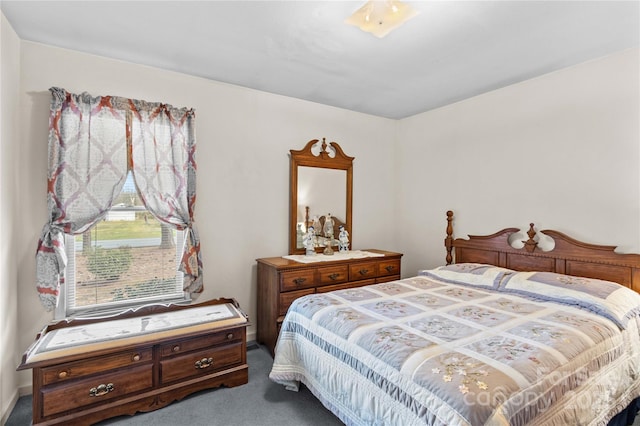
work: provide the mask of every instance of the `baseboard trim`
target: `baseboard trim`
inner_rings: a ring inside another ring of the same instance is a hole
[[[9,417],[18,401],[19,397],[20,396],[18,391],[14,391],[12,396],[6,409],[2,414],[0,424],[4,426],[7,422]]]
[[[27,395],[31,395],[33,392],[33,390],[32,385],[28,385],[26,386],[22,386],[18,388],[18,395],[19,397]]]

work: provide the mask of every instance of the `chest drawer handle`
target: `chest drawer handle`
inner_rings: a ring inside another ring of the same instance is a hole
[[[97,397],[108,394],[108,393],[113,391],[115,388],[112,382],[108,384],[101,384],[96,387],[90,389],[89,392],[89,396],[92,397]]]
[[[233,339],[234,335],[233,333],[228,333],[226,337],[229,340]]]
[[[198,369],[204,369],[209,367],[213,365],[213,358],[209,357],[210,358],[203,358],[200,360],[195,362],[195,368]]]
[[[67,377],[68,376],[68,372],[66,371],[62,371],[58,373],[58,378],[63,379]]]
[[[370,271],[367,269],[361,269],[359,272],[360,275],[365,275]]]
[[[141,357],[140,354],[134,354],[132,358],[132,360],[138,362],[136,361],[140,361]]]
[[[297,285],[300,285],[304,283],[306,280],[306,278],[297,278],[292,281]]]
[[[395,269],[394,266],[388,265],[390,266],[386,266],[385,268],[387,272],[391,272]]]
[[[334,281],[338,279],[336,278],[339,278],[340,274],[334,273],[329,275],[329,278]]]
[[[172,349],[173,352],[177,352],[180,351],[180,347],[179,345],[175,345]]]

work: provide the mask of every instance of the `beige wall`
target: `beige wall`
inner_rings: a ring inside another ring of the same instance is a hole
[[[403,120],[400,125],[396,163],[398,182],[397,222],[404,224],[399,229],[404,271],[408,272],[444,263],[443,241],[446,223],[445,211],[452,208],[456,214],[455,236],[489,234],[506,227],[526,227],[533,221],[539,229],[555,229],[587,242],[619,245],[620,252],[640,252],[640,124],[639,49],[633,49],[543,76]]]
[[[19,79],[19,128],[7,137],[4,125],[10,119],[2,112],[2,190],[0,212],[13,218],[12,228],[20,228],[20,238],[14,237],[10,262],[4,251],[0,302],[18,299],[17,314],[0,313],[3,350],[1,376],[3,409],[17,383],[24,391],[30,387],[30,372],[14,373],[15,366],[35,335],[52,316],[41,308],[35,292],[34,249],[46,217],[45,197],[49,87],[59,86],[73,92],[87,91],[93,95],[116,95],[196,108],[199,163],[196,219],[200,231],[205,269],[205,292],[200,298],[235,297],[254,320],[256,308],[256,258],[286,254],[288,241],[288,151],[302,148],[309,139],[324,137],[339,142],[348,155],[354,156],[354,239],[356,248],[380,248],[403,251],[403,276],[413,275],[418,269],[442,264],[446,209],[457,211],[456,235],[489,233],[506,226],[524,226],[533,220],[541,228],[554,228],[591,242],[620,244],[623,251],[640,251],[640,181],[638,50],[632,50],[567,69],[400,121],[389,120],[180,74],[28,42],[12,42],[11,59],[20,58],[20,65],[7,66],[2,50],[2,89]],[[15,188],[7,196],[5,174],[16,175]],[[20,73],[18,77],[6,77],[5,66]],[[7,25],[3,18],[3,47]],[[12,206],[20,207],[18,221]],[[249,339],[256,337],[252,326]]]
[[[17,363],[14,350],[16,346],[18,333],[17,308],[18,283],[15,256],[15,246],[20,240],[17,231],[19,225],[17,208],[18,188],[16,162],[18,157],[19,145],[15,142],[18,135],[18,115],[20,76],[19,58],[20,52],[20,40],[4,16],[0,13],[0,233],[2,240],[0,247],[0,349],[0,421],[3,425],[10,410],[17,400],[17,377],[15,370]]]

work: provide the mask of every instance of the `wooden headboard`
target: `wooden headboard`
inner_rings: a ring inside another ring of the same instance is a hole
[[[527,233],[529,237],[520,249],[512,247],[509,242],[510,236],[521,231],[517,228],[506,228],[491,235],[481,236],[469,235],[469,239],[453,238],[453,212],[448,210],[445,244],[447,251],[446,264],[468,262],[490,264],[520,271],[541,271],[562,273],[569,275],[613,281],[631,288],[640,293],[640,254],[625,254],[615,253],[615,246],[597,245],[581,242],[555,230],[542,230],[541,233],[552,238],[556,246],[550,251],[543,251],[539,248],[533,223],[531,223]]]

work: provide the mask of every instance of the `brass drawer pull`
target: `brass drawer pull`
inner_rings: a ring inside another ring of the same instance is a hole
[[[97,397],[105,395],[111,392],[115,389],[115,388],[112,382],[108,384],[101,384],[96,387],[90,389],[89,392],[89,396],[92,397]]]
[[[360,275],[365,275],[370,271],[367,269],[362,269],[359,271]]]
[[[388,265],[390,266],[386,266],[385,268],[387,272],[391,272],[395,269],[394,266]]]
[[[179,345],[175,345],[172,349],[173,352],[177,352],[180,351],[180,347]]]
[[[226,337],[229,340],[233,339],[234,335],[233,333],[228,333]]]
[[[210,358],[203,358],[200,360],[195,362],[195,368],[198,369],[204,369],[209,367],[213,365],[213,358],[209,357]]]
[[[68,372],[66,371],[62,371],[58,373],[58,377],[59,379],[63,379],[67,377],[68,376]]]
[[[297,285],[300,285],[304,283],[306,280],[306,278],[297,278],[292,281]]]
[[[338,279],[336,278],[339,278],[340,274],[336,273],[334,273],[329,275],[329,278],[334,281]]]
[[[136,361],[140,361],[141,357],[139,353],[138,355],[137,353],[133,355],[132,360],[138,362]]]

